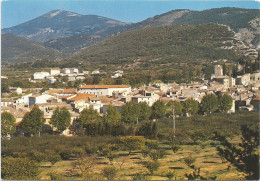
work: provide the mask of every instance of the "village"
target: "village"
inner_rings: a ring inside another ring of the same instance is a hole
[[[44,112],[44,124],[49,124],[53,114],[53,111],[58,107],[64,107],[68,109],[71,115],[71,123],[78,118],[81,112],[86,108],[91,108],[97,111],[102,116],[106,114],[108,106],[111,105],[115,107],[119,112],[123,105],[131,101],[138,103],[145,102],[151,107],[156,101],[161,100],[166,104],[170,101],[177,101],[183,104],[188,98],[192,98],[200,103],[204,95],[213,94],[217,95],[222,94],[227,94],[231,96],[233,100],[232,107],[227,113],[234,113],[237,111],[259,111],[260,99],[260,73],[259,71],[252,74],[248,73],[234,78],[223,74],[223,67],[220,65],[215,65],[215,72],[211,77],[210,81],[206,80],[202,83],[198,82],[186,83],[179,84],[175,83],[163,84],[165,83],[156,83],[146,86],[142,86],[138,88],[133,88],[129,85],[80,85],[79,88],[59,89],[50,89],[40,93],[40,89],[34,89],[34,93],[23,93],[27,90],[17,87],[10,87],[10,93],[16,93],[20,97],[2,98],[1,105],[1,112],[7,111],[14,115],[16,122],[16,126],[19,126],[26,112],[29,112],[32,107],[36,105]],[[56,81],[55,77],[60,76],[68,76],[68,81],[73,81],[84,78],[84,74],[100,74],[99,70],[91,71],[93,72],[85,71],[81,74],[77,68],[66,68],[62,69],[51,69],[50,72],[35,72],[33,81],[49,80],[49,83],[53,83]],[[122,77],[123,71],[118,69],[112,77]],[[62,133],[66,135],[72,135],[71,131],[68,129]]]

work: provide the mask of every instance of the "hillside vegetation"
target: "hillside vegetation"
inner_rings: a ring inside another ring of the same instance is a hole
[[[233,60],[237,59],[238,56],[234,50],[224,50],[219,48],[224,45],[226,40],[233,44],[233,40],[234,32],[229,31],[227,27],[214,24],[205,24],[203,25],[194,26],[184,25],[174,25],[155,27],[151,27],[139,30],[132,31],[121,34],[105,40],[90,47],[84,49],[70,58],[72,60],[84,60],[92,62],[97,62],[121,64],[125,62],[140,61],[144,60],[149,61],[158,61],[162,58],[167,58],[168,62],[181,62],[194,61],[198,62],[204,60],[228,59]]]
[[[48,48],[45,47],[36,42],[31,41],[26,39],[22,37],[18,37],[10,34],[2,34],[2,44],[1,42],[2,48],[2,53],[1,57],[3,62],[18,62],[27,61],[48,60],[55,60],[60,59],[63,57],[62,56],[58,51]]]

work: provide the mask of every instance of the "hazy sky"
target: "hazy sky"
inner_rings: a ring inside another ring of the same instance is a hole
[[[114,19],[126,22],[137,22],[156,15],[175,9],[180,9],[201,10],[213,8],[226,7],[235,7],[255,9],[260,9],[260,2],[252,1],[191,1],[157,0],[89,0],[2,0],[2,28],[10,27],[27,21],[42,15],[52,10],[61,9],[74,12],[85,15],[89,14],[93,14],[103,16]]]

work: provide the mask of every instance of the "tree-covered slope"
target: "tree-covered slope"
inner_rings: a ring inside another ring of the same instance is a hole
[[[62,56],[58,51],[51,49],[45,47],[36,42],[31,41],[26,39],[22,37],[18,37],[10,34],[2,34],[2,43],[1,41],[2,50],[1,57],[3,62],[18,62],[27,61],[48,60],[57,60],[62,58]]]
[[[177,61],[181,62],[186,61],[215,60],[213,59],[236,59],[237,56],[234,50],[219,49],[223,46],[232,46],[235,42],[234,37],[234,33],[224,26],[213,24],[205,24],[203,25],[194,26],[186,25],[174,25],[155,27],[151,27],[139,30],[132,31],[121,34],[105,40],[94,45],[86,48],[70,58],[73,60],[85,60],[91,62],[116,63],[121,63],[136,60],[153,60],[164,57],[170,57],[171,61]]]

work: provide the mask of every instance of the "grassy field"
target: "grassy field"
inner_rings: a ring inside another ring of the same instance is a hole
[[[167,154],[165,158],[159,160],[161,165],[158,170],[152,175],[150,175],[149,171],[142,165],[147,161],[151,158],[144,158],[140,152],[135,152],[129,156],[122,156],[116,159],[110,163],[108,159],[103,157],[98,157],[97,161],[95,165],[91,170],[91,175],[94,176],[88,179],[105,179],[102,174],[102,169],[109,165],[114,165],[118,170],[116,179],[121,180],[132,180],[134,174],[138,173],[147,174],[147,180],[168,180],[164,173],[169,170],[175,171],[174,179],[179,180],[186,180],[184,173],[192,173],[193,170],[186,165],[185,166],[184,158],[190,154],[196,159],[195,165],[201,168],[201,176],[207,176],[211,175],[216,176],[218,180],[230,180],[243,179],[244,177],[243,173],[239,173],[235,168],[228,169],[229,163],[227,162],[223,162],[217,154],[215,146],[211,146],[209,141],[205,148],[202,148],[198,145],[182,145],[181,150],[176,153],[170,150],[167,150]],[[53,167],[47,167],[51,164],[48,162],[43,162],[41,165],[41,173],[40,175],[41,179],[46,180],[50,179],[49,173],[56,172],[64,175],[67,180],[85,180],[80,176],[71,176],[72,167],[72,163],[75,160],[70,160],[66,161],[60,161],[56,163]],[[126,159],[126,160],[121,169],[118,164],[122,159]]]

